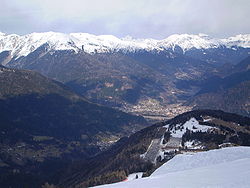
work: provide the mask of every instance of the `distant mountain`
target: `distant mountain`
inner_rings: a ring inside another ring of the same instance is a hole
[[[214,109],[221,109],[228,112],[232,112],[242,114],[248,116],[249,116],[250,108],[250,81],[245,81],[233,87],[225,89],[226,90],[220,90],[213,92],[206,93],[198,95],[189,101],[192,106],[193,104],[195,109],[203,109],[207,108]],[[250,74],[249,70],[246,74]]]
[[[166,119],[191,109],[191,107],[182,104],[192,97],[201,89],[201,85],[194,85],[190,88],[185,82],[192,82],[203,81],[212,76],[218,74],[219,70],[222,65],[227,64],[227,69],[229,69],[240,61],[248,56],[250,52],[249,43],[250,39],[249,35],[239,35],[226,39],[214,39],[204,34],[194,35],[173,35],[163,40],[145,39],[132,39],[128,37],[120,39],[110,35],[103,35],[99,36],[83,33],[75,33],[67,34],[51,32],[45,33],[33,33],[25,36],[0,34],[0,61],[3,65],[20,69],[28,69],[37,71],[48,77],[64,83],[73,90],[84,97],[93,102],[116,108],[152,119]]]
[[[38,73],[32,71],[12,69],[1,66],[0,69],[0,138],[0,183],[1,187],[24,187],[32,185],[32,187],[39,187],[40,183],[47,179],[73,160],[84,160],[96,154],[116,140],[124,135],[128,135],[146,126],[147,122],[141,117],[132,115],[113,109],[92,103],[80,96],[74,93],[68,88],[62,84],[45,77]]]
[[[175,50],[179,47],[184,53],[192,49],[199,49],[203,50],[207,49],[226,48],[232,48],[233,50],[237,50],[237,48],[250,48],[250,35],[238,35],[234,37],[230,37],[226,39],[218,39],[212,38],[205,34],[193,35],[183,34],[177,35],[179,34],[172,35],[167,38],[162,40],[146,39],[133,39],[129,37],[120,39],[114,36],[110,35],[103,35],[97,36],[86,33],[75,33],[67,34],[52,32],[47,32],[43,33],[32,33],[27,35],[21,36],[14,34],[6,35],[8,34],[0,33],[0,43],[1,45],[0,52],[7,51],[11,51],[11,56],[17,58],[24,56],[26,56],[41,46],[45,44],[49,44],[48,50],[71,50],[77,53],[82,50],[88,53],[102,53],[119,52],[117,51],[126,52],[134,52],[143,50],[150,51],[162,51],[169,49]]]
[[[210,78],[202,83],[201,90],[193,97],[189,101],[189,105],[195,106],[194,109],[220,109],[229,112],[237,113],[243,115],[250,116],[250,69],[249,71],[250,65],[250,56],[236,65],[232,67],[228,70],[227,76],[223,77],[215,76]],[[223,71],[222,75],[225,73]]]
[[[153,126],[146,128],[132,135],[128,138],[123,138],[119,141],[110,149],[98,155],[86,163],[76,163],[67,169],[59,182],[58,187],[82,188],[95,185],[104,184],[122,181],[126,179],[128,175],[137,172],[143,172],[144,176],[148,176],[158,167],[178,154],[185,153],[194,153],[223,147],[239,145],[250,146],[250,118],[240,116],[236,114],[226,113],[222,111],[210,110],[197,110],[195,111],[187,112],[167,121],[153,125]]]
[[[170,103],[178,103],[178,96],[174,93],[179,93],[173,81],[179,78],[193,79],[209,70],[211,72],[213,67],[204,62],[180,55],[180,57],[170,57],[170,53],[164,52],[155,55],[147,52],[141,52],[134,56],[131,54],[123,54],[119,53],[105,54],[106,53],[92,55],[84,52],[77,53],[66,51],[56,51],[52,54],[46,51],[46,44],[26,57],[9,62],[9,65],[23,69],[35,70],[49,77],[64,83],[79,94],[94,102],[101,104],[119,108],[125,111],[133,112],[133,106],[141,102],[148,101],[152,101],[161,102],[163,106]],[[140,107],[137,109],[147,110],[147,107]],[[153,58],[144,61],[148,55]],[[190,72],[190,75],[185,74],[186,70]]]
[[[0,32],[0,60],[3,65],[14,66],[11,61],[26,57],[34,52],[43,46],[46,46],[43,53],[38,55],[39,57],[44,55],[44,53],[48,53],[52,54],[56,51],[70,51],[75,53],[75,54],[83,52],[94,55],[99,53],[110,54],[118,52],[124,54],[131,53],[135,53],[143,51],[156,54],[163,52],[169,52],[168,57],[174,57],[179,54],[183,54],[194,59],[198,59],[214,65],[219,66],[225,63],[236,63],[248,56],[250,51],[250,35],[239,35],[225,39],[220,39],[212,38],[205,34],[193,35],[183,34],[177,35],[179,34],[172,35],[163,40],[145,39],[133,39],[130,37],[122,38],[120,39],[111,35],[103,35],[97,36],[86,33],[74,33],[68,34],[52,32],[47,32],[43,33],[33,33],[21,36],[14,34],[8,35]],[[19,65],[15,65],[15,67],[22,67],[28,65],[23,65],[19,60]]]

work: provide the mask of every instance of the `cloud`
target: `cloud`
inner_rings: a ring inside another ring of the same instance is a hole
[[[121,37],[128,35],[141,38],[143,37],[162,38],[174,33],[206,33],[213,36],[222,37],[233,35],[240,33],[249,33],[250,27],[247,17],[250,11],[250,0],[155,0],[63,0],[2,0],[0,10],[0,30],[4,32],[11,33],[25,34],[32,32],[54,31],[65,32],[87,32],[95,34],[112,34]]]

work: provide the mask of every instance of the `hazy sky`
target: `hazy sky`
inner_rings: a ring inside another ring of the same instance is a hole
[[[127,35],[137,38],[152,38],[161,39],[175,33],[185,33],[192,34],[205,33],[215,37],[225,37],[241,33],[250,33],[250,23],[249,19],[250,13],[250,0],[1,0],[0,7],[0,31],[8,33],[26,34],[33,32],[55,31],[68,33],[73,32],[86,32],[94,34],[111,34],[119,37],[123,37]]]

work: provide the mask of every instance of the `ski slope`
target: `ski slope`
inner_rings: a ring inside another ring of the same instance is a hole
[[[192,154],[181,154],[176,156],[172,159],[156,170],[150,177],[144,178],[139,179],[131,181],[99,186],[96,187],[101,188],[168,188],[250,188],[250,147],[231,147],[215,150],[211,150],[206,152],[202,152],[191,155]]]

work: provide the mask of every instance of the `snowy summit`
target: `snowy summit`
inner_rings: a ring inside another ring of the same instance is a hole
[[[250,48],[250,34],[246,35],[238,35],[234,37],[230,37],[226,39],[218,39],[212,38],[205,34],[192,35],[184,34],[178,34],[172,35],[167,38],[162,40],[148,39],[133,39],[130,37],[121,38],[121,39],[111,35],[100,35],[98,36],[86,33],[72,33],[68,34],[53,32],[46,32],[42,33],[33,33],[26,35],[21,36],[14,34],[8,35],[4,33],[0,33],[0,53],[4,51],[10,51],[12,56],[13,57],[17,58],[22,56],[26,56],[44,44],[48,44],[49,48],[48,50],[72,50],[77,53],[80,49],[87,53],[103,53],[120,51],[125,52],[134,52],[139,50],[154,51],[173,50],[177,47],[180,47],[184,52],[193,49],[204,49],[224,47],[229,48],[233,47],[237,47]]]

